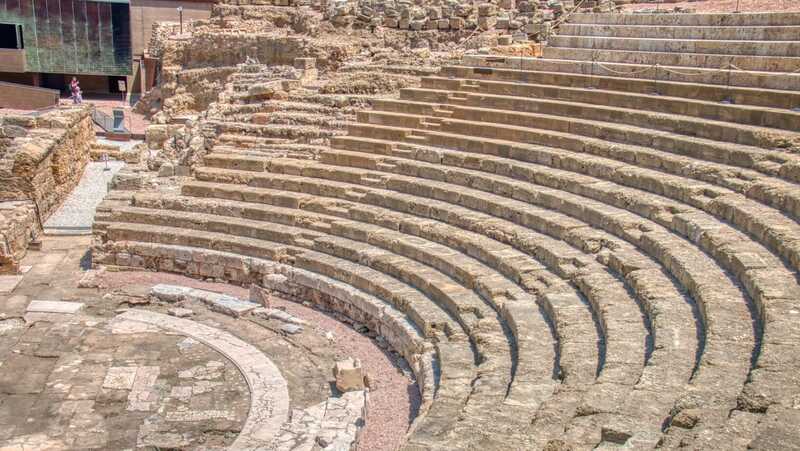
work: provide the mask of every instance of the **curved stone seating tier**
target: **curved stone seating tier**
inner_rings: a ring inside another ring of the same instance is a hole
[[[456,92],[474,93],[483,95],[512,96],[519,99],[548,99],[565,102],[577,102],[586,107],[599,106],[607,108],[635,109],[651,116],[660,113],[688,116],[692,118],[700,118],[721,121],[718,125],[734,127],[726,122],[776,128],[794,131],[800,123],[800,113],[790,110],[731,103],[725,103],[652,94],[652,87],[645,93],[616,91],[609,88],[595,88],[590,80],[585,80],[582,86],[565,86],[557,84],[546,84],[544,79],[540,83],[525,83],[521,81],[499,81],[469,78],[475,76],[469,71],[454,71],[457,75],[451,75],[451,78],[437,77],[422,78],[421,87],[425,89],[448,91],[449,97],[456,97]]]
[[[795,90],[788,90],[790,85],[775,86],[768,90],[757,87],[728,85],[720,71],[718,83],[712,85],[712,80],[685,79],[669,80],[676,75],[670,73],[654,82],[653,73],[613,73],[593,62],[575,62],[577,72],[558,71],[559,63],[555,60],[532,60],[540,63],[517,58],[483,56],[472,56],[464,59],[463,64],[473,61],[477,65],[451,66],[443,67],[438,77],[458,78],[465,79],[479,89],[483,82],[507,82],[577,88],[586,88],[607,91],[648,95],[648,101],[657,105],[660,99],[680,98],[687,110],[691,110],[697,101],[716,103],[721,107],[767,107],[789,113],[800,104],[800,93]],[[617,65],[604,63],[608,68],[631,72],[634,66],[629,64]],[[637,107],[638,103],[632,102],[625,107]],[[706,71],[711,74],[710,70],[696,69],[700,72]],[[727,100],[731,105],[720,104]],[[753,124],[757,125],[776,126],[767,124]],[[735,74],[731,72],[730,77],[734,78]],[[553,67],[546,68],[551,62]],[[544,67],[535,67],[538,63]]]
[[[724,27],[707,25],[701,26],[621,24],[565,23],[558,28],[561,34],[569,36],[586,36],[651,39],[665,39],[735,41],[794,41],[800,34],[800,25],[792,25],[752,26],[754,25]]]
[[[787,61],[779,60],[784,67],[791,66],[790,70],[773,72],[764,70],[729,70],[730,58],[712,55],[713,62],[720,64],[710,67],[703,67],[698,64],[703,62],[702,57],[694,56],[687,58],[695,66],[661,66],[658,54],[639,53],[640,61],[627,60],[624,56],[627,52],[616,54],[606,52],[603,56],[608,55],[609,60],[601,60],[593,51],[584,49],[566,49],[577,59],[580,55],[587,58],[582,60],[559,58],[501,57],[469,54],[463,58],[462,63],[469,66],[486,66],[490,68],[505,68],[523,71],[535,71],[590,75],[594,76],[613,77],[627,81],[638,81],[650,87],[651,92],[659,92],[670,83],[718,85],[717,89],[725,89],[729,86],[737,88],[764,89],[796,92],[800,90],[800,74],[794,71],[798,68]],[[695,90],[700,86],[694,85]],[[798,106],[794,104],[790,108]]]
[[[556,48],[578,48],[598,50],[632,51],[637,52],[655,52],[716,55],[720,54],[727,55],[786,57],[800,57],[800,42],[790,39],[786,41],[734,40],[672,38],[665,37],[653,38],[587,35],[579,36],[567,35],[568,30],[559,30],[559,35],[551,37],[547,45]]]
[[[739,175],[738,179],[731,178],[733,170],[719,164],[700,162],[691,158],[676,156],[639,146],[617,146],[601,140],[591,141],[578,140],[565,133],[539,135],[536,129],[470,122],[446,119],[435,128],[449,133],[414,131],[415,135],[406,136],[405,141],[411,143],[427,142],[443,147],[457,146],[478,153],[499,156],[509,155],[516,159],[595,176],[669,197],[707,211],[722,219],[733,223],[778,253],[795,268],[799,262],[795,237],[800,236],[798,225],[783,215],[798,217],[795,208],[800,191],[789,182],[749,172]],[[406,129],[394,127],[374,127],[358,124],[350,127],[354,135],[374,136],[378,133],[394,135],[407,133]],[[424,127],[424,117],[403,115],[397,118],[384,114],[373,119],[381,123],[389,122]],[[497,135],[512,138],[515,133],[519,142],[496,140]],[[538,142],[565,149],[559,150],[524,143]],[[695,179],[694,180],[667,175],[662,170]],[[476,138],[458,133],[466,128]],[[707,184],[705,180],[725,186],[719,187]],[[589,158],[583,152],[593,154]]]
[[[719,30],[726,30],[730,28],[749,27],[776,27],[796,25],[800,24],[800,13],[786,12],[766,12],[762,13],[751,12],[744,14],[716,13],[688,14],[641,13],[631,14],[599,14],[577,13],[570,16],[570,23],[581,24],[625,25],[658,26],[713,27]]]

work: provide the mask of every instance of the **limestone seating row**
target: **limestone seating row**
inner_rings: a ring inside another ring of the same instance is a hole
[[[684,356],[685,358],[686,354],[685,350],[680,353]],[[667,412],[671,406],[671,403],[669,407],[668,405],[666,408]],[[688,365],[689,371],[691,371],[691,365],[692,364]],[[306,185],[306,187],[302,188],[303,190],[307,189],[307,186],[310,186],[310,184],[308,185]],[[328,192],[332,191],[332,189],[329,189],[325,191],[329,191]],[[685,320],[683,320],[684,325],[685,324]],[[660,420],[663,421],[663,418]],[[316,183],[320,183],[322,182],[318,182]],[[285,186],[282,188],[286,188]],[[301,189],[300,188],[296,188],[299,189]]]
[[[618,74],[609,74],[595,65],[597,70],[580,73],[531,70],[519,70],[514,68],[467,66],[447,66],[442,68],[439,77],[473,80],[476,88],[482,88],[485,82],[510,82],[516,84],[532,84],[551,85],[560,87],[585,88],[626,93],[646,94],[653,98],[653,102],[658,102],[659,98],[676,99],[689,105],[694,101],[720,103],[727,100],[736,106],[762,107],[787,110],[800,106],[800,93],[783,88],[769,90],[737,86],[720,86],[712,84],[703,84],[698,79],[688,82],[660,80],[654,85],[651,74],[650,79],[626,78]],[[504,58],[495,58],[501,61],[509,61]],[[675,114],[686,114],[676,110]],[[752,125],[770,125],[756,123]],[[658,96],[653,94],[658,91]]]
[[[578,13],[570,15],[568,23],[573,24],[637,25],[644,26],[676,26],[699,27],[757,27],[788,26],[800,25],[800,13],[774,12],[761,13],[736,14],[726,13],[680,14],[649,13],[623,14],[594,14]]]
[[[706,40],[757,41],[795,41],[800,34],[800,25],[770,26],[743,26],[729,27],[707,26],[655,25],[619,25],[571,23],[567,22],[559,26],[560,35],[657,39],[663,38],[687,40],[702,39]]]
[[[721,178],[717,174],[726,173],[724,185],[737,186],[750,185],[753,178],[776,183],[797,181],[798,159],[790,153],[732,144],[662,132],[648,133],[643,127],[618,126],[613,123],[525,113],[519,113],[450,105],[438,106],[426,102],[384,102],[380,110],[368,111],[359,115],[363,123],[349,125],[350,131],[367,123],[398,128],[416,129],[461,134],[468,129],[472,135],[490,138],[509,136],[514,140],[539,145],[580,151],[585,148],[601,155],[612,153],[632,153],[638,157],[656,155],[659,163],[643,161],[642,165],[650,165],[656,169],[666,161],[694,161],[714,170],[706,174],[696,170],[703,179]],[[667,164],[664,171],[676,171]]]
[[[631,52],[616,52],[616,61],[604,58],[590,50],[582,49],[565,49],[574,54],[569,58],[539,58],[492,56],[469,54],[462,59],[462,64],[469,66],[515,70],[523,72],[529,71],[566,73],[619,78],[627,80],[638,80],[651,86],[651,92],[658,92],[670,83],[685,83],[695,85],[718,85],[720,90],[728,87],[790,91],[800,91],[800,74],[753,70],[752,68],[740,66],[735,60],[733,64],[744,70],[728,70],[731,61],[730,57],[718,56],[714,58],[719,65],[704,67],[696,61],[689,68],[676,67],[666,71],[664,67],[656,68],[654,61],[660,54],[651,54],[650,62],[645,62],[626,59],[624,55]],[[789,108],[797,107],[799,103],[793,103]]]
[[[799,190],[794,185],[798,164],[797,158],[788,152],[763,150],[751,147],[733,146],[706,141],[700,142],[696,139],[657,136],[655,147],[646,147],[626,144],[630,135],[645,140],[643,128],[636,134],[621,134],[580,140],[571,133],[560,131],[550,132],[534,127],[538,125],[545,127],[551,125],[545,122],[537,123],[523,132],[514,126],[482,124],[473,127],[473,121],[463,121],[455,118],[456,114],[466,110],[455,109],[443,110],[441,106],[411,102],[385,102],[380,107],[389,110],[414,111],[417,116],[405,114],[393,115],[378,112],[361,114],[372,122],[397,124],[406,127],[418,126],[423,123],[425,128],[442,130],[449,129],[457,133],[464,129],[470,129],[475,134],[477,129],[484,130],[483,137],[510,136],[513,132],[526,134],[523,141],[605,156],[613,155],[616,159],[651,168],[687,176],[723,186],[795,215],[796,210],[793,206]],[[491,110],[491,114],[483,114],[481,118],[503,124],[509,122],[503,114]],[[431,119],[419,118],[425,114],[443,116],[448,119],[434,119],[436,124],[431,125]],[[669,142],[683,142],[684,148],[667,146]],[[561,129],[571,127],[566,119],[561,122]],[[686,156],[669,154],[669,151],[682,151]],[[586,135],[581,127],[574,131]],[[755,169],[762,174],[756,172],[739,168]],[[617,146],[612,142],[623,142]],[[714,193],[715,197],[725,193]]]
[[[511,358],[504,332],[489,319],[492,314],[475,295],[457,287],[440,276],[430,268],[412,261],[370,246],[359,246],[349,239],[319,236],[312,239],[312,232],[287,226],[281,227],[279,233],[263,229],[264,212],[258,220],[246,220],[235,217],[222,218],[215,215],[144,209],[132,207],[114,209],[113,220],[119,223],[139,222],[164,226],[172,225],[199,230],[207,230],[268,240],[274,240],[311,248],[366,264],[399,278],[416,287],[443,305],[455,315],[473,338],[480,356],[479,378],[484,389],[483,394],[470,396],[470,402],[481,402],[485,406],[495,403],[502,403],[510,381]],[[549,380],[553,369],[546,369],[544,376]],[[535,304],[531,303],[532,311],[536,311]],[[293,232],[301,237],[291,237]]]
[[[769,398],[771,403],[778,403],[780,399],[780,382],[790,383],[792,370],[777,371],[782,367],[794,368],[791,359],[786,356],[785,342],[792,336],[788,323],[779,318],[792,316],[785,302],[797,299],[800,295],[794,273],[782,268],[781,262],[760,246],[749,244],[747,238],[723,227],[716,221],[694,211],[675,215],[676,220],[672,227],[673,231],[683,234],[699,244],[741,280],[757,305],[764,332],[759,361],[763,362],[763,368],[771,367],[779,382],[772,384],[764,377],[756,384],[750,384],[746,387],[743,402],[748,405],[761,405],[753,410],[763,409],[764,398]],[[562,186],[591,187],[595,182],[573,178]],[[643,198],[633,193],[626,196],[620,195],[619,199]],[[404,148],[399,154],[406,158],[413,153]],[[380,161],[382,170],[392,165],[386,161]],[[451,158],[449,163],[454,165],[458,158]],[[432,152],[426,151],[425,156],[430,159]],[[519,169],[515,171],[518,176],[524,172]],[[323,153],[323,162],[328,157]],[[463,180],[466,176],[454,177]],[[493,167],[502,167],[499,163]],[[440,160],[447,161],[447,157]]]
[[[800,42],[797,37],[784,41],[738,40],[692,39],[681,38],[675,39],[662,36],[654,38],[609,36],[596,36],[590,35],[576,36],[570,35],[563,30],[559,30],[559,34],[550,38],[548,42],[548,46],[564,48],[582,48],[600,50],[633,51],[698,54],[762,56],[775,57],[795,57],[800,56]]]
[[[775,251],[795,268],[799,267],[800,257],[797,245],[800,229],[786,214],[797,218],[797,188],[788,182],[750,174],[741,174],[739,182],[731,178],[731,171],[711,164],[701,164],[691,159],[676,157],[665,158],[654,151],[643,149],[631,154],[629,149],[610,146],[593,146],[568,135],[543,142],[525,130],[515,141],[505,141],[509,148],[485,139],[495,140],[495,136],[514,137],[508,127],[491,127],[482,122],[443,133],[414,131],[419,135],[406,138],[408,131],[401,128],[389,129],[358,124],[350,126],[351,133],[361,136],[376,136],[380,133],[388,133],[392,139],[410,142],[438,139],[441,147],[476,149],[495,146],[496,150],[476,152],[498,155],[512,155],[525,161],[558,167],[601,177],[618,183],[669,197],[707,211],[723,220],[730,221]],[[537,141],[562,149],[558,151],[540,146],[523,144]],[[411,123],[406,115],[398,119],[405,127]],[[467,129],[471,131],[471,137],[458,133]],[[641,168],[627,165],[619,160],[635,165],[644,166]],[[713,171],[705,172],[699,171],[710,167]],[[682,173],[687,168],[697,172]],[[382,116],[379,121],[385,122],[388,117]],[[724,186],[707,185],[704,181]],[[686,180],[683,176],[702,180]],[[665,170],[677,176],[665,175]]]
[[[520,113],[538,114],[536,124],[544,123],[544,119],[554,116],[568,117],[578,123],[582,120],[590,121],[596,125],[608,127],[607,122],[630,127],[629,132],[634,138],[637,132],[649,126],[653,129],[672,134],[687,135],[704,144],[700,139],[712,140],[739,144],[750,147],[772,148],[796,141],[800,142],[800,134],[793,132],[757,126],[696,118],[689,116],[658,112],[648,112],[643,110],[553,99],[533,98],[482,93],[461,92],[432,88],[402,89],[400,100],[380,100],[375,103],[376,109],[384,109],[385,105],[402,105],[402,101],[446,104],[466,108],[479,108],[483,110],[507,110],[509,115]],[[460,118],[456,114],[451,114],[447,117]],[[630,142],[636,144],[646,141],[640,140]],[[745,152],[751,149],[735,148]],[[413,113],[414,109],[410,108],[408,112]]]
[[[671,233],[657,231],[660,226],[654,225],[655,232],[640,234],[637,244],[661,260],[665,265],[690,291],[703,306],[703,311],[710,317],[705,317],[705,325],[709,330],[708,337],[726,337],[715,343],[712,339],[708,339],[704,357],[714,362],[719,356],[738,355],[738,358],[728,359],[724,364],[727,368],[725,376],[717,374],[709,380],[719,381],[719,376],[727,377],[730,382],[710,404],[721,402],[726,405],[735,404],[739,389],[743,383],[749,367],[749,356],[755,340],[750,323],[750,313],[740,291],[728,281],[727,276],[701,252],[690,252],[691,246],[682,245],[682,240],[674,240]],[[452,192],[440,183],[427,184],[416,178],[391,176],[383,178],[382,184],[396,190],[411,192],[422,192],[433,197],[450,199],[468,196],[479,196],[468,189],[462,189]],[[301,165],[308,169],[308,176],[317,172],[321,178],[337,178],[357,183],[366,171],[347,171],[340,168],[326,168],[319,165]],[[508,208],[509,204],[515,204],[514,212],[525,211],[526,207],[523,203],[484,193],[481,200],[488,204],[487,209],[495,202]],[[701,360],[700,368],[694,380],[702,379],[718,371],[723,362],[716,362],[709,366],[704,365],[705,360]],[[740,299],[734,305],[723,309],[721,303],[723,297],[727,305],[731,299]],[[289,171],[296,171],[298,164],[289,162]],[[280,168],[272,161],[270,169],[274,171]],[[378,180],[377,176],[368,176],[372,183]],[[750,336],[742,342],[742,336]],[[711,368],[707,373],[703,368]]]
[[[285,144],[271,144],[254,147],[243,148],[226,145],[214,145],[212,149],[213,153],[236,155],[246,156],[277,157],[304,159],[313,159],[328,147],[301,143],[287,143]]]
[[[240,148],[248,148],[264,146],[274,144],[282,144],[290,142],[286,139],[266,138],[258,136],[242,135],[234,133],[220,133],[217,137],[216,142],[219,144],[234,146]]]
[[[743,104],[739,102],[729,103],[652,94],[649,86],[647,92],[640,92],[612,90],[611,86],[603,87],[601,82],[586,80],[584,86],[560,86],[556,84],[547,84],[548,79],[536,80],[539,84],[516,81],[488,80],[469,78],[476,76],[469,73],[453,75],[449,78],[437,77],[422,78],[421,87],[427,89],[540,99],[548,99],[619,108],[634,109],[734,123],[794,131],[800,126],[800,113],[782,109],[768,108]]]
[[[214,127],[218,134],[232,134],[247,135],[264,138],[283,139],[293,140],[305,138],[310,139],[329,138],[340,131],[329,129],[322,129],[318,127],[303,125],[261,125],[236,122],[230,122],[215,120],[207,120],[208,125]]]
[[[575,60],[585,62],[597,61],[602,62],[647,65],[673,66],[677,69],[661,68],[661,72],[670,72],[697,73],[692,68],[702,68],[727,71],[730,65],[734,65],[737,71],[772,72],[790,74],[800,69],[797,58],[780,56],[731,55],[707,53],[679,53],[639,50],[618,50],[601,48],[597,49],[578,47],[558,47],[546,46],[543,51],[543,58],[553,60]],[[658,74],[651,74],[650,77],[658,77]]]

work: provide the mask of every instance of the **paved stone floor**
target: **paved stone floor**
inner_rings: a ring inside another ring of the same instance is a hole
[[[45,234],[90,234],[97,205],[101,202],[107,193],[107,187],[112,178],[125,164],[124,162],[111,161],[107,163],[99,162],[89,162],[79,183],[61,207],[44,223]]]
[[[18,319],[6,320],[6,330],[0,337],[0,391],[3,395],[0,407],[0,449],[133,449],[139,447],[216,449],[225,447],[235,439],[248,413],[249,397],[247,385],[235,366],[215,351],[193,339],[155,329],[135,330],[115,328],[114,323],[83,315],[48,314],[23,322]]]
[[[334,395],[331,370],[336,360],[351,356],[361,359],[372,383],[366,426],[359,450],[397,450],[418,405],[418,394],[407,369],[395,355],[377,347],[374,341],[321,312],[288,301],[276,300],[276,306],[310,323],[300,335],[283,334],[280,322],[253,317],[237,319],[212,311],[200,303],[167,304],[150,300],[144,295],[157,283],[184,284],[246,298],[247,289],[195,280],[176,275],[142,272],[104,274],[92,288],[77,288],[90,265],[90,236],[45,236],[40,251],[30,251],[22,263],[31,267],[11,293],[0,293],[0,451],[105,449],[110,450],[159,449],[214,450],[232,446],[249,415],[250,389],[238,368],[222,354],[187,335],[156,327],[132,327],[118,321],[134,309],[164,314],[177,307],[192,310],[191,321],[224,331],[252,345],[272,361],[285,379],[292,409],[306,409]],[[76,314],[28,313],[27,308],[32,300],[81,302],[85,306]]]

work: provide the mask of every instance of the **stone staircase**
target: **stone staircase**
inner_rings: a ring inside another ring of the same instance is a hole
[[[342,134],[335,134],[314,160],[262,154],[240,145],[214,149],[179,194],[138,193],[106,202],[97,217],[95,259],[100,264],[144,267],[269,286],[278,267],[303,273],[290,279],[305,291],[338,299],[342,313],[386,324],[387,341],[408,360],[420,381],[424,402],[405,449],[442,449],[794,449],[800,441],[800,390],[797,327],[800,255],[800,126],[798,74],[765,71],[773,61],[800,69],[795,47],[786,29],[800,24],[796,14],[716,15],[576,15],[539,60],[475,55],[422,80],[420,87],[402,89],[399,98],[376,98]],[[732,56],[770,63],[753,70],[730,72],[716,61],[729,63]],[[655,82],[641,72],[651,61],[676,69]],[[769,37],[777,45],[737,44]],[[750,47],[766,55],[737,55]],[[689,48],[673,42],[707,41]]]
[[[331,138],[346,134],[347,124],[356,120],[357,111],[369,107],[375,98],[396,98],[396,92],[369,94],[360,92],[365,86],[342,86],[343,90],[352,89],[356,92],[330,92],[329,80],[316,80],[316,69],[310,64],[301,78],[282,78],[273,74],[238,72],[231,75],[227,82],[228,91],[215,106],[219,112],[211,116],[203,122],[214,129],[217,135],[212,151],[218,153],[231,153],[303,159],[315,159],[327,146]],[[420,76],[436,74],[432,67],[408,67],[396,65],[376,65],[354,64],[342,68],[342,72],[353,76],[368,75],[391,80],[398,77],[405,84],[418,85]],[[278,96],[263,96],[252,86],[259,83],[276,84],[282,93]],[[301,67],[313,62],[306,59],[298,59]],[[309,71],[313,71],[313,76],[308,76]]]

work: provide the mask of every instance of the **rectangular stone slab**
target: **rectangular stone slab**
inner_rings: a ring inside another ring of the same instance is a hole
[[[56,301],[47,301],[35,300],[30,302],[27,308],[27,312],[48,313],[75,314],[85,305],[83,303]]]
[[[19,284],[22,280],[23,276],[13,275],[6,276],[0,276],[0,294],[10,294]]]

